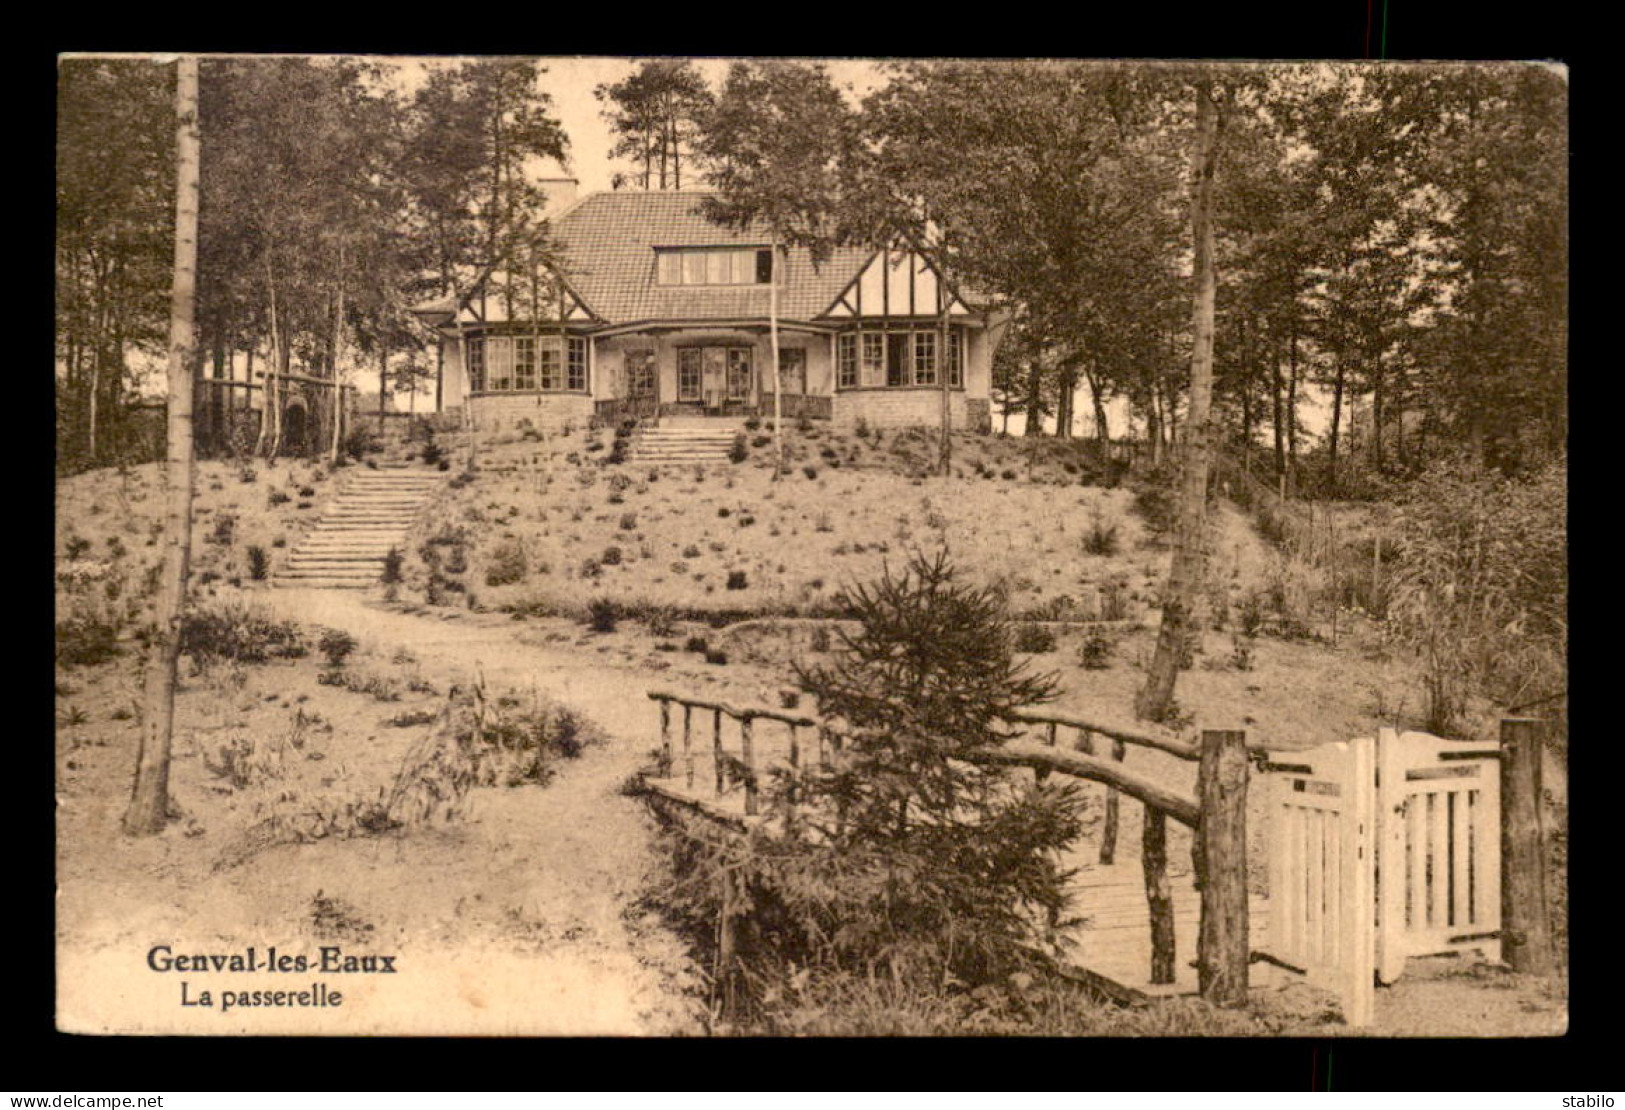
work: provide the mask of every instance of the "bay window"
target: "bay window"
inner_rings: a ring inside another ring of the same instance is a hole
[[[848,332],[836,336],[836,384],[839,389],[931,386],[940,384],[939,373],[946,373],[949,388],[959,389],[964,387],[964,338],[961,331],[950,328],[945,348],[937,328],[904,328],[899,330]]]
[[[587,353],[585,337],[535,336],[488,336],[466,339],[470,392],[542,391],[547,392],[571,391],[584,392],[588,388],[586,368]]]

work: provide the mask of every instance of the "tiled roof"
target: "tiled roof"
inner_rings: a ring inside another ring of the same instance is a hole
[[[567,278],[594,312],[611,324],[649,320],[766,318],[769,308],[768,286],[702,287],[661,286],[656,283],[656,247],[766,246],[770,238],[762,231],[737,232],[710,222],[697,210],[704,193],[695,192],[625,190],[590,194],[555,218],[554,229],[568,261]],[[790,248],[781,273],[780,317],[805,321],[823,314],[873,252],[867,248],[837,248],[829,259],[815,269],[807,249]]]

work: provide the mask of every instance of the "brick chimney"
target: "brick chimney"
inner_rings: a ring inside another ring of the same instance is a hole
[[[537,184],[543,193],[545,198],[542,216],[551,219],[577,199],[579,188],[579,181],[571,177],[550,177],[537,180]]]

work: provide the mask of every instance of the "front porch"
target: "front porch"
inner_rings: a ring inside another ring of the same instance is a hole
[[[769,421],[775,414],[774,395],[769,391],[752,400],[730,400],[719,398],[710,404],[700,401],[662,401],[653,396],[597,399],[594,404],[594,419],[601,425],[617,424],[627,419],[658,420],[669,417],[706,417],[742,419],[754,416]],[[780,413],[785,420],[813,419],[831,420],[833,399],[829,396],[784,393]]]

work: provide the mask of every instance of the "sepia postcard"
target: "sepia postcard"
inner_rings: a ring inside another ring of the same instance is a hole
[[[1551,63],[1240,63],[1025,60],[62,54],[57,66],[55,663],[57,1028],[75,1034],[160,1035],[1552,1037],[1567,1032],[1567,70]]]

